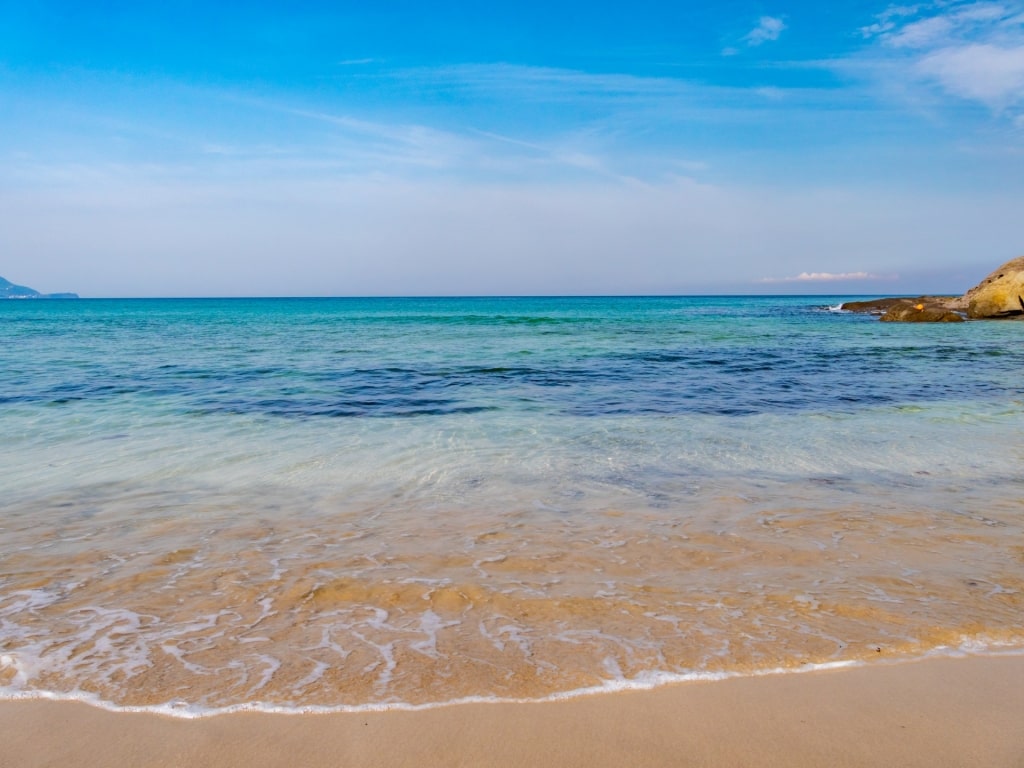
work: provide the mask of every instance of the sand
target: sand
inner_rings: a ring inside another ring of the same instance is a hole
[[[0,767],[25,768],[40,766],[211,766],[310,766],[530,766],[788,766],[1024,766],[1024,656],[974,656],[792,674],[673,685],[649,691],[622,692],[555,702],[524,704],[465,704],[427,710],[315,715],[233,714],[188,721],[144,713],[113,713],[75,702],[0,701]]]

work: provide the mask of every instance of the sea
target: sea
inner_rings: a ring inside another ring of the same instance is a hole
[[[680,681],[910,660],[932,655],[1024,651],[1024,323],[893,324],[839,310],[844,296],[763,297],[163,299],[0,302],[0,697],[78,699],[113,709],[149,710],[190,717],[244,709],[296,712],[422,707],[461,701],[539,700]]]

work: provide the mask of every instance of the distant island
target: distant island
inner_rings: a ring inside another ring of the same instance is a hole
[[[80,297],[75,293],[67,292],[61,293],[43,294],[29,287],[14,284],[0,276],[0,299],[77,299]]]

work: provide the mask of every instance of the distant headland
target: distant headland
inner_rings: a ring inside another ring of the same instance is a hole
[[[0,276],[0,299],[77,299],[80,297],[75,293],[68,292],[45,294],[28,287],[14,284]]]

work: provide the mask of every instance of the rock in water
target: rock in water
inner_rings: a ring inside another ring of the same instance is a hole
[[[863,301],[845,302],[840,306],[843,310],[860,313],[883,315],[893,310],[912,307],[928,310],[939,310],[943,313],[950,312],[961,312],[966,311],[966,304],[960,296],[921,296],[916,298],[901,297],[872,299]]]
[[[887,298],[845,303],[841,306],[845,310],[855,312],[881,315],[881,320],[887,322],[960,322],[964,320],[962,313],[965,307],[960,297],[938,296],[922,296],[915,299],[909,298]]]
[[[929,307],[919,304],[914,305],[900,304],[889,309],[879,320],[885,322],[964,322],[964,318],[956,312],[941,308]]]
[[[1006,262],[964,295],[967,302],[967,313],[970,318],[994,318],[1024,315],[1024,255]]]

